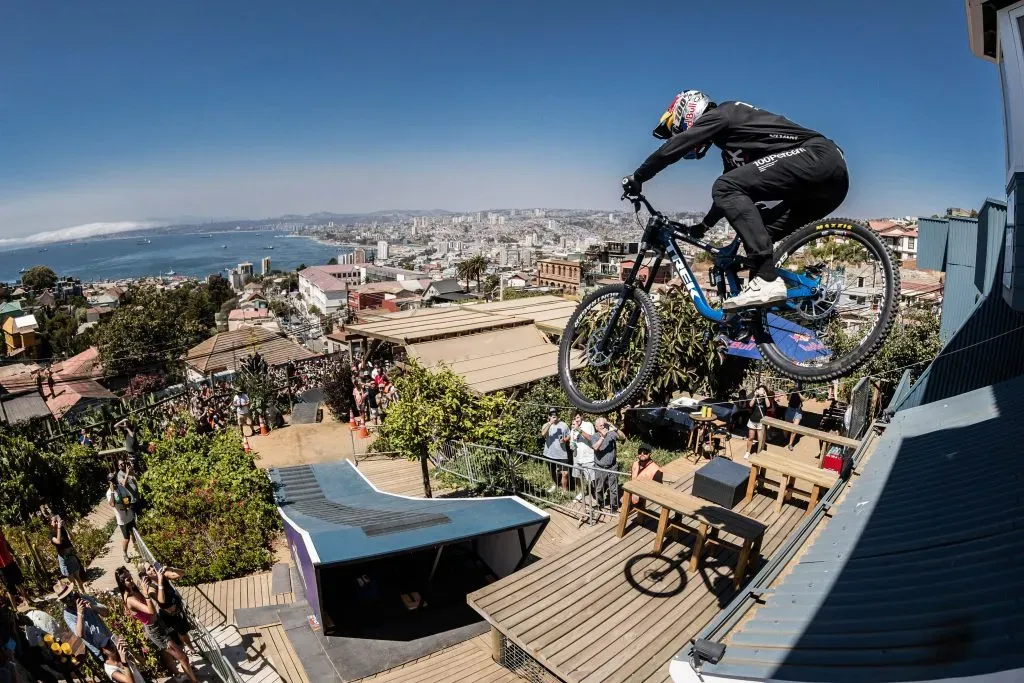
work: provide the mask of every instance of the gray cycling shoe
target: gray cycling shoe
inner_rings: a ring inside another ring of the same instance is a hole
[[[786,285],[780,277],[768,282],[760,277],[755,277],[747,285],[740,294],[726,300],[723,304],[722,309],[728,311],[744,308],[759,307],[768,305],[786,300],[788,296]]]

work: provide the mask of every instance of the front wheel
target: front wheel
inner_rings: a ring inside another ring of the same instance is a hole
[[[842,218],[827,218],[808,225],[796,231],[780,243],[774,255],[777,271],[786,283],[790,298],[782,304],[759,312],[755,337],[763,359],[784,376],[801,381],[827,381],[848,375],[869,360],[882,346],[896,318],[900,294],[900,273],[887,246],[875,232],[858,222]]]
[[[660,321],[651,300],[642,289],[617,284],[601,287],[583,299],[570,318],[561,338],[558,361],[558,373],[561,385],[573,405],[588,413],[607,413],[624,405],[639,392],[648,381],[655,368],[660,340]]]

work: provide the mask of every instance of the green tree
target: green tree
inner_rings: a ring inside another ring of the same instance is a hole
[[[327,265],[337,265],[338,261],[337,257],[332,257],[328,260]]]
[[[49,288],[53,288],[55,286],[57,279],[55,272],[47,266],[38,265],[28,268],[22,275],[22,284],[29,289],[38,291]]]
[[[296,268],[296,272],[301,272],[301,271],[306,269],[307,267],[305,263],[300,263],[300,265]]]
[[[113,374],[151,366],[161,367],[171,375],[180,370],[180,359],[188,349],[207,337],[213,324],[213,309],[206,291],[196,286],[186,286],[172,290],[160,290],[154,287],[141,287],[129,291],[126,303],[119,307],[98,329],[96,342],[105,368]]]
[[[483,289],[485,295],[490,298],[491,297],[497,296],[500,289],[500,275],[496,274],[490,274],[485,278]]]
[[[214,275],[209,278],[205,285],[206,291],[211,305],[215,310],[220,308],[224,302],[228,301],[236,296],[228,280],[220,275]]]
[[[42,357],[67,357],[74,355],[76,346],[74,341],[77,331],[78,319],[61,308],[38,313],[39,331],[43,346],[41,353]]]
[[[468,261],[467,272],[470,277],[476,280],[477,288],[477,292],[481,293],[481,282],[484,275],[489,264],[489,259],[479,253],[471,257]],[[468,279],[467,281],[467,289],[468,287]]]
[[[903,311],[880,350],[863,366],[855,373],[842,381],[840,395],[847,396],[855,384],[866,375],[872,376],[872,382],[878,391],[883,406],[887,404],[905,369],[911,365],[913,379],[919,376],[929,362],[935,358],[942,346],[939,336],[940,318],[926,311],[911,309]],[[833,328],[833,350],[843,354],[860,342],[860,335],[851,334],[840,328]]]
[[[425,496],[432,497],[428,463],[429,453],[432,445],[455,439],[486,445],[509,446],[512,439],[512,413],[505,410],[506,402],[502,394],[479,396],[470,391],[462,378],[446,368],[427,370],[414,361],[410,361],[405,371],[394,379],[399,398],[390,406],[373,447],[376,452],[400,452],[410,459],[419,459]]]

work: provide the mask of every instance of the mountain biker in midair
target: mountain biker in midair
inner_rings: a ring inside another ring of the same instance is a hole
[[[721,149],[725,172],[712,185],[713,205],[701,222],[691,228],[691,234],[698,238],[724,216],[740,236],[751,265],[749,282],[742,292],[723,303],[724,311],[767,305],[787,299],[786,285],[776,274],[772,244],[808,223],[826,216],[840,205],[848,193],[848,175],[845,160],[838,146],[819,132],[800,126],[784,117],[735,100],[715,104],[702,92],[690,90],[679,93],[666,110],[652,135],[667,141],[630,175],[622,179],[623,188],[628,197],[640,194],[642,184],[679,159],[702,159],[712,144]],[[755,203],[777,201],[781,202],[770,208],[759,208]]]

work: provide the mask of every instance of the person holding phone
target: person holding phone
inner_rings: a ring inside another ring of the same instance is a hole
[[[569,439],[570,431],[566,423],[559,418],[557,408],[551,407],[548,411],[548,419],[544,424],[539,432],[545,441],[544,450],[544,457],[548,462],[550,472],[553,483],[547,492],[551,493],[560,487],[565,491],[569,487],[568,474],[569,456],[565,445]]]
[[[766,386],[759,384],[748,403],[750,414],[747,425],[748,429],[748,434],[744,458],[749,459],[750,455],[757,452],[754,448],[755,443],[759,445],[759,450],[765,450],[765,427],[761,421],[765,416],[770,414],[773,405]]]

